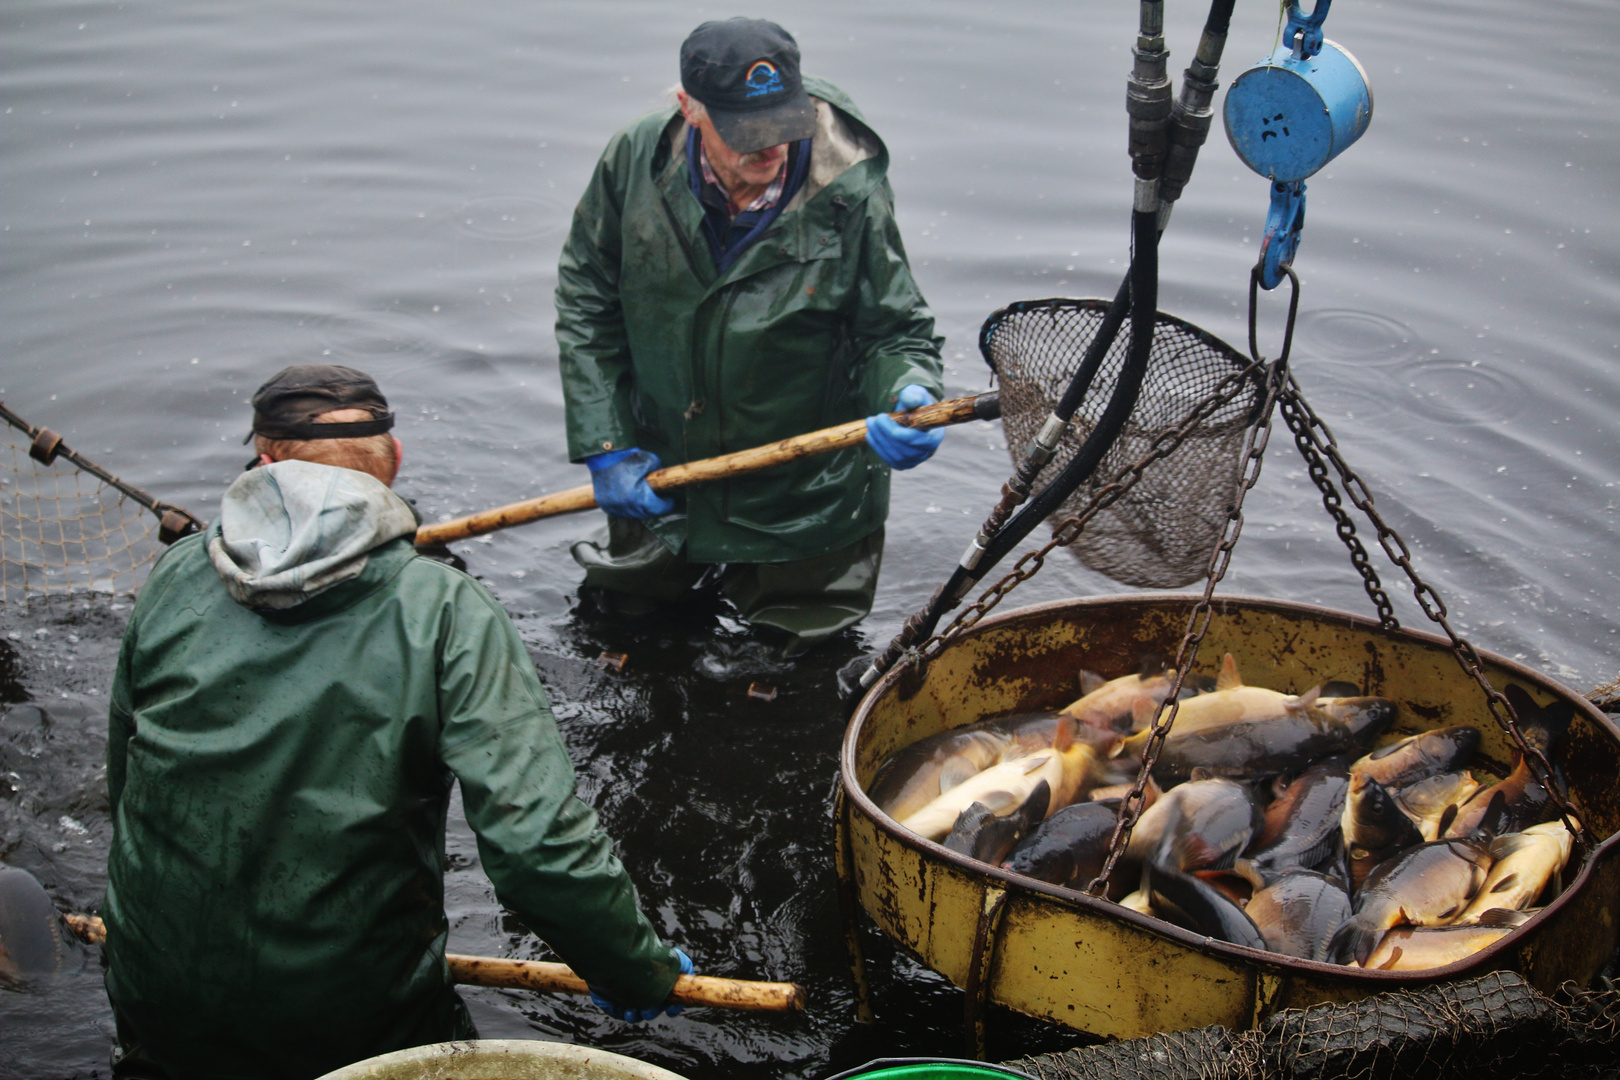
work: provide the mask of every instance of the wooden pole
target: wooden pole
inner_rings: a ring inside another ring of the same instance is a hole
[[[764,982],[695,975],[678,976],[668,1001],[682,1005],[709,1006],[748,1011],[802,1011],[805,1006],[804,992],[797,984]],[[446,956],[453,979],[457,984],[525,989],[544,992],[588,993],[587,984],[565,965],[552,962],[514,960],[450,954]]]
[[[742,475],[860,444],[866,437],[865,420],[857,420],[766,445],[658,470],[646,476],[650,488],[662,491],[720,478]],[[415,537],[416,547],[434,547],[553,516],[590,509],[596,506],[591,485],[582,486],[508,505],[445,522],[421,527]],[[972,397],[955,399],[890,415],[900,423],[922,429],[946,426],[977,419],[990,420],[1000,417],[998,396],[993,392]]]
[[[563,963],[515,960],[454,954],[445,956],[454,982],[464,985],[524,989],[541,992],[589,993],[588,984]],[[806,997],[798,984],[762,982],[715,977],[679,975],[668,1001],[684,1005],[717,1007],[747,1011],[803,1011]],[[101,917],[67,913],[61,916],[71,932],[88,944],[103,944],[106,939],[106,927]]]

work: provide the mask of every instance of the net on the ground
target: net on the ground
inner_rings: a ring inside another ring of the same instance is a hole
[[[53,433],[34,428],[0,405],[0,556],[0,607],[21,605],[39,599],[89,592],[112,594],[132,591],[162,548],[160,518],[174,509],[123,483],[61,445]],[[29,454],[37,444],[48,463]]]
[[[1087,566],[1124,583],[1144,587],[1175,588],[1203,578],[1236,490],[1238,461],[1246,432],[1264,396],[1258,376],[1193,432],[1173,454],[1149,468],[1126,495],[1094,517],[1070,549]],[[992,314],[980,334],[981,351],[999,378],[1002,419],[1015,468],[1022,463],[1030,443],[1062,395],[1106,313],[1106,300],[1049,299],[1019,302]],[[1222,380],[1249,362],[1221,340],[1180,319],[1159,313],[1142,394],[1123,431],[1097,469],[1050,517],[1055,524],[1074,514],[1127,467],[1143,457],[1158,437],[1178,424]],[[1107,404],[1130,349],[1131,335],[1128,324],[1116,336],[1053,462],[1042,472],[1042,479],[1056,475],[1088,437]]]
[[[1469,981],[1376,995],[1355,1003],[1280,1012],[1253,1031],[1235,1032],[1216,1026],[1023,1059],[1005,1063],[1041,1080],[1200,1080],[1382,1080],[1393,1076],[1430,1080],[1492,1080],[1496,1078],[1612,1078],[1620,1076],[1620,990],[1580,991],[1571,984],[1549,997],[1536,991],[1517,973],[1503,971]]]

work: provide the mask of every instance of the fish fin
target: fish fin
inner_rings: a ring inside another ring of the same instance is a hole
[[[1267,884],[1264,872],[1251,860],[1243,858],[1236,858],[1233,863],[1232,872],[1242,877],[1251,883],[1257,891],[1265,888]]]
[[[1209,768],[1202,766],[1196,766],[1191,771],[1189,775],[1189,782],[1209,780],[1217,778],[1215,773]]]
[[[1480,913],[1476,921],[1478,925],[1485,927],[1515,927],[1523,924],[1527,919],[1526,913],[1520,910],[1499,907],[1487,909]]]
[[[1162,656],[1156,653],[1146,653],[1141,657],[1137,673],[1139,679],[1145,681],[1163,674],[1167,668]]]
[[[1492,796],[1472,835],[1487,837],[1491,839],[1508,831],[1504,826],[1510,814],[1505,793],[1498,789]]]
[[[945,793],[981,771],[973,761],[965,755],[957,754],[947,759],[941,770],[939,780],[940,794]]]
[[[1160,709],[1160,704],[1149,697],[1144,696],[1136,698],[1132,705],[1132,730],[1135,734],[1149,730],[1153,724]]]
[[[1516,852],[1527,845],[1536,842],[1533,838],[1528,837],[1523,833],[1510,833],[1496,837],[1491,843],[1489,849],[1493,860],[1499,861]]]
[[[1380,970],[1394,970],[1399,962],[1403,954],[1403,950],[1398,946],[1392,946],[1390,958],[1377,969]]]
[[[1070,716],[1060,716],[1057,722],[1054,733],[1053,749],[1060,753],[1069,749],[1075,740],[1075,722]]]
[[[1337,963],[1347,963],[1353,960],[1357,965],[1364,966],[1381,940],[1384,932],[1382,928],[1369,924],[1358,914],[1345,922],[1335,933],[1329,944],[1329,951]]]
[[[1083,696],[1091,694],[1101,687],[1106,681],[1103,676],[1086,669],[1080,669],[1079,673],[1080,685]]]
[[[1039,752],[1022,759],[1022,775],[1028,775],[1039,770],[1047,764],[1051,756],[1050,752]]]
[[[1221,691],[1235,689],[1244,685],[1239,674],[1235,659],[1231,653],[1227,653],[1223,659],[1222,666],[1216,680],[1216,690]]]
[[[1026,829],[1031,828],[1048,817],[1050,812],[1058,808],[1052,806],[1052,798],[1050,784],[1044,778],[1035,787],[1016,813]]]
[[[993,814],[1000,816],[1018,804],[1016,796],[1011,791],[992,791],[985,793],[980,803]]]
[[[1354,697],[1362,696],[1360,687],[1354,683],[1342,680],[1331,680],[1321,686],[1321,697],[1331,698]]]
[[[1456,802],[1447,806],[1442,813],[1436,828],[1436,837],[1444,836],[1458,815],[1459,806]]]
[[[1520,726],[1526,740],[1546,753],[1562,739],[1573,717],[1574,707],[1569,701],[1556,700],[1543,707],[1522,687],[1509,683],[1503,692],[1520,721]],[[1519,755],[1515,754],[1515,765]]]
[[[1491,893],[1496,893],[1506,891],[1515,887],[1519,878],[1518,872],[1508,875],[1497,882],[1497,884],[1492,888]]]
[[[1322,686],[1319,684],[1298,696],[1296,700],[1287,706],[1290,712],[1304,711],[1314,707],[1317,701],[1322,695]]]

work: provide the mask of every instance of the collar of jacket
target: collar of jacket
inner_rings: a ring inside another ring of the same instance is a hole
[[[673,225],[679,230],[693,271],[711,294],[726,285],[784,263],[842,257],[842,229],[854,218],[857,206],[885,182],[889,157],[887,149],[844,92],[822,80],[806,77],[803,84],[812,98],[829,107],[825,115],[818,106],[818,131],[813,143],[809,179],[773,224],[724,274],[717,271],[702,233],[703,208],[691,191],[688,162],[683,151],[686,125],[677,108],[671,110],[663,131],[655,181]],[[838,120],[854,139],[828,137],[828,126]]]

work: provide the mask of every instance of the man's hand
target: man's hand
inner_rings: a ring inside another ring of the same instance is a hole
[[[867,443],[880,460],[893,469],[904,470],[912,468],[927,460],[935,451],[945,435],[944,428],[916,429],[903,426],[883,412],[867,418]],[[925,388],[915,383],[901,389],[897,397],[897,407],[902,410],[908,410],[935,403],[936,398]]]
[[[621,1021],[635,1023],[653,1019],[660,1015],[677,1016],[683,1011],[683,1006],[676,1004],[662,1005],[644,1009],[621,1006],[604,997],[593,989],[590,993],[591,1001],[610,1016]],[[684,952],[676,947],[675,952],[679,962],[681,975],[690,975],[694,973],[693,963]]]
[[[611,516],[638,519],[647,519],[669,513],[675,509],[675,503],[654,491],[645,481],[647,474],[658,469],[661,463],[657,455],[637,447],[593,455],[584,461],[591,474],[594,496],[598,506]]]

